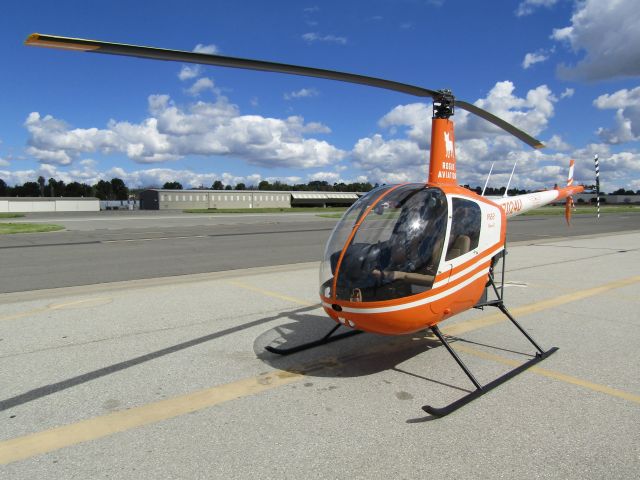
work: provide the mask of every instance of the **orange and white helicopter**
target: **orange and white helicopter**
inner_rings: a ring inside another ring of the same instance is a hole
[[[344,215],[330,236],[320,271],[320,297],[325,311],[336,323],[335,327],[319,340],[289,348],[267,347],[270,352],[288,354],[331,342],[360,332],[399,335],[430,329],[448,350],[476,387],[475,391],[444,408],[422,407],[434,416],[446,415],[555,352],[557,347],[544,351],[510,315],[503,302],[502,287],[505,272],[502,267],[502,282],[494,277],[494,270],[505,254],[507,218],[566,198],[567,222],[571,212],[571,196],[583,191],[584,187],[572,185],[573,160],[567,187],[491,200],[457,184],[454,125],[451,119],[457,106],[479,116],[510,133],[534,148],[544,147],[542,143],[509,123],[474,105],[454,98],[450,90],[436,91],[382,79],[328,70],[224,56],[39,34],[35,33],[26,38],[26,45],[265,71],[308,76],[366,85],[433,99],[433,111],[428,182],[382,186],[361,197]],[[438,328],[440,322],[471,308],[496,306],[516,325],[537,350],[536,356],[519,367],[484,386],[479,383],[451,347]],[[341,325],[350,330],[341,334],[333,334]]]

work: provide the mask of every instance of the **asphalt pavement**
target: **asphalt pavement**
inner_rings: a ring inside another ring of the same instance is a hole
[[[447,417],[438,420],[422,412],[422,405],[444,406],[472,389],[472,385],[435,338],[422,334],[394,338],[364,334],[284,358],[264,351],[265,345],[291,345],[320,336],[332,326],[317,304],[317,262],[271,266],[0,294],[0,477],[14,479],[129,478],[133,479],[236,478],[476,479],[481,478],[636,479],[640,463],[640,388],[639,366],[640,232],[619,232],[571,238],[530,240],[511,245],[507,259],[507,306],[543,347],[560,347],[553,356]],[[532,357],[533,348],[516,329],[493,311],[472,310],[442,323],[443,331],[482,384]]]

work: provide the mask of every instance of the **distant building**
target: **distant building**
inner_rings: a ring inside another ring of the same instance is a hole
[[[357,193],[348,192],[279,191],[253,190],[183,190],[161,189],[151,189],[142,191],[139,196],[141,210],[207,209],[262,208],[290,208],[294,206],[318,206],[323,207],[337,205],[351,205],[360,197]]]
[[[0,197],[0,212],[5,213],[53,212],[88,211],[100,211],[99,199],[92,197]]]

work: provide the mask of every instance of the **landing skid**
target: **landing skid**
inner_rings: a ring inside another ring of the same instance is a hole
[[[326,344],[352,336],[363,332],[359,330],[351,330],[337,335],[333,335],[336,330],[341,326],[341,324],[337,324],[323,337],[317,340],[309,342],[296,346],[288,348],[281,348],[269,346],[264,347],[266,350],[272,353],[282,355],[288,355]]]
[[[558,347],[553,347],[544,352],[511,316],[502,304],[500,309],[520,330],[531,342],[537,349],[535,357],[485,385],[481,385],[451,347],[440,331],[438,327],[434,326],[430,328],[440,341],[446,348],[475,386],[476,390],[448,405],[444,407],[439,408],[428,405],[421,407],[426,412],[437,417],[442,417],[447,415],[488,392],[538,363],[557,351]]]
[[[422,407],[425,412],[437,417],[443,417],[481,396],[540,362],[557,351],[558,347],[553,347],[545,352],[514,318],[509,312],[503,302],[504,284],[504,260],[506,249],[495,257],[489,273],[489,279],[483,297],[476,307],[482,309],[488,306],[497,307],[519,330],[536,349],[535,357],[485,385],[481,385],[451,347],[436,325],[429,328],[435,334],[475,386],[476,390],[454,402],[442,408],[438,408],[427,405]],[[497,286],[494,276],[495,268],[500,260],[502,260],[502,268],[500,273],[499,283]],[[489,300],[489,293],[492,293],[495,298]]]

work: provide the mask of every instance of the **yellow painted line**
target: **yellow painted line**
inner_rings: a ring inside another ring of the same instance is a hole
[[[526,371],[535,373],[543,376],[592,390],[640,404],[640,395],[637,395],[617,389],[587,381],[568,375],[558,372],[541,368],[537,366],[533,366]],[[482,351],[458,343],[455,344],[455,349],[487,360],[491,360],[496,362],[515,367],[521,366],[521,362],[514,360],[505,358],[497,355]]]
[[[242,282],[234,280],[226,282],[234,286],[248,290],[263,294],[264,295],[288,301],[294,303],[306,306],[311,306],[316,305],[316,303],[307,301],[307,300],[285,295],[269,290],[264,289]]]
[[[34,309],[27,311],[4,316],[0,316],[0,321],[11,320],[23,318],[38,314],[49,310],[49,307],[40,308]]]
[[[157,402],[92,418],[75,423],[0,442],[0,464],[6,464],[88,441],[97,439],[134,428],[169,419],[237,399],[257,394],[300,380],[304,375],[283,371],[272,371],[272,372]]]
[[[81,308],[85,308],[97,306],[101,306],[112,302],[114,300],[110,297],[92,297],[94,298],[84,299],[76,301],[48,305],[47,309],[56,310],[69,309],[78,307]]]
[[[594,288],[582,290],[534,303],[515,308],[510,310],[511,314],[515,317],[527,315],[597,295],[619,288],[631,285],[640,282],[640,275],[608,283]],[[442,328],[443,333],[450,335],[458,335],[481,328],[504,322],[508,320],[502,313],[498,313],[455,324]]]
[[[84,308],[103,305],[109,303],[113,300],[111,297],[93,297],[91,298],[57,304],[52,304],[42,307],[26,311],[8,315],[0,316],[0,321],[19,319],[45,312],[51,310],[60,310],[70,308]]]

